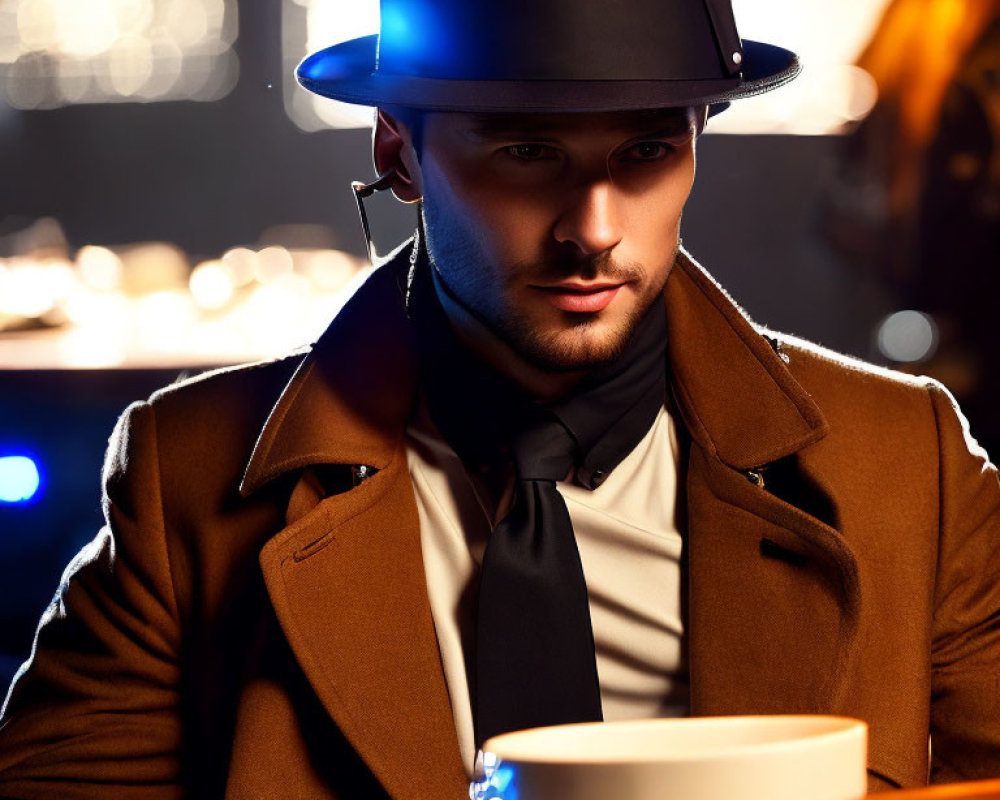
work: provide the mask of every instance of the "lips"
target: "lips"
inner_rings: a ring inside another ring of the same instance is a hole
[[[601,311],[610,304],[624,284],[589,284],[563,283],[552,286],[533,286],[533,288],[543,293],[548,302],[558,309],[569,312],[578,313],[595,313]]]

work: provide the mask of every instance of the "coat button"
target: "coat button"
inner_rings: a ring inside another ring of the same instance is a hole
[[[763,473],[763,467],[754,470],[746,471],[745,475],[748,481],[749,481],[761,489],[765,489],[765,481]]]
[[[600,486],[606,480],[607,474],[602,470],[596,470],[592,473],[590,481],[592,488],[596,488]]]

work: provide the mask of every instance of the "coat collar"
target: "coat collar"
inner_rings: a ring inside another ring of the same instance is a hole
[[[405,428],[416,385],[416,359],[405,309],[405,282],[407,255],[402,249],[380,267],[370,273],[299,366],[271,412],[258,439],[239,487],[244,498],[284,473],[314,464],[362,464],[382,469],[391,458]]]
[[[788,456],[823,438],[829,429],[823,414],[804,388],[796,381],[775,348],[712,277],[685,252],[681,251],[665,290],[668,324],[669,375],[680,412],[693,439],[731,468],[749,470]]]
[[[319,463],[364,464],[381,469],[387,464],[403,434],[415,394],[416,360],[405,308],[405,279],[410,250],[407,244],[368,277],[300,365],[272,411],[257,442],[241,483],[244,497],[286,472]],[[822,438],[828,429],[822,414],[765,338],[724,291],[688,254],[681,250],[666,287],[670,372],[679,410],[693,439],[724,463],[739,470],[752,469],[791,454]]]

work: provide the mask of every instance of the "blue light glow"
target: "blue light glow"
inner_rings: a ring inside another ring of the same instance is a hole
[[[407,17],[402,10],[395,6],[386,5],[383,9],[381,15],[380,31],[383,38],[387,37],[398,42],[405,41],[410,34],[410,25]]]
[[[443,18],[437,4],[422,0],[397,0],[391,3],[383,1],[381,8],[379,47],[379,64],[398,74],[434,74],[446,78],[455,68],[454,60],[460,55],[445,43],[449,41],[449,18]]]
[[[515,775],[514,769],[508,765],[503,765],[498,768],[494,774],[493,779],[494,786],[504,800],[518,800],[518,793],[516,785],[513,782]]]
[[[513,765],[503,764],[492,753],[485,753],[483,763],[485,774],[481,781],[471,784],[469,795],[471,800],[518,800],[519,794],[516,779],[516,772]]]
[[[41,483],[41,478],[39,470],[35,462],[29,457],[21,455],[0,457],[0,503],[12,504],[19,503],[28,503],[36,497]]]

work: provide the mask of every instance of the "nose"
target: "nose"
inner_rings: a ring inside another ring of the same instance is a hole
[[[611,249],[622,240],[622,217],[616,190],[610,180],[589,182],[580,188],[572,203],[568,205],[558,219],[554,228],[553,235],[558,242],[574,244],[584,255],[594,255]]]

